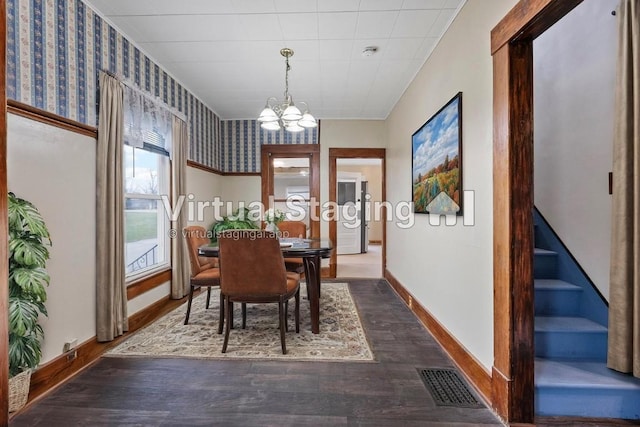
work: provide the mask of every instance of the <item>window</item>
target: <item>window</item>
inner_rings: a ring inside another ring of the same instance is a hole
[[[163,136],[151,131],[145,131],[143,146],[139,148],[125,145],[123,151],[125,208],[124,215],[126,279],[130,282],[170,265],[169,219],[163,209],[162,196],[170,193],[170,169],[169,154],[164,148]]]

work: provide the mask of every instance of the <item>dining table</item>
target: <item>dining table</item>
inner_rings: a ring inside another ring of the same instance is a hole
[[[329,239],[317,238],[280,238],[280,247],[284,258],[302,258],[303,262],[305,279],[310,307],[310,319],[312,333],[319,334],[319,326],[320,312],[319,305],[321,290],[321,259],[330,257],[333,246]],[[203,245],[199,247],[199,255],[206,257],[218,257],[219,249],[216,243]]]

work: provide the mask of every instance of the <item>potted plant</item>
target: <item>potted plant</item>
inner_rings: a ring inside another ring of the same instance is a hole
[[[214,223],[211,228],[212,242],[216,242],[219,234],[225,230],[236,229],[259,229],[257,222],[251,219],[250,209],[246,208],[240,208],[233,212],[231,215],[223,216],[222,220]]]
[[[47,315],[45,304],[47,296],[46,291],[50,278],[45,269],[45,265],[50,256],[48,248],[51,244],[50,235],[43,219],[36,207],[30,202],[8,193],[9,263],[9,411],[14,412],[20,409],[27,401],[32,370],[39,364],[41,357],[41,344],[43,337],[43,330],[39,322],[39,314]]]

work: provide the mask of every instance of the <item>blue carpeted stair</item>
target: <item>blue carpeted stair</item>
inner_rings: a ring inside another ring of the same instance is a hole
[[[536,414],[543,416],[570,416],[604,418],[640,419],[640,380],[606,368],[608,308],[604,300],[537,210],[534,214],[536,248],[534,252],[535,300],[535,359]]]

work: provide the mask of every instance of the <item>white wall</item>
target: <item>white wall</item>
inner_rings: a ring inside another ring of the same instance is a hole
[[[399,101],[388,119],[387,182],[387,197],[394,204],[411,200],[411,135],[459,91],[463,92],[462,124],[463,128],[463,189],[475,191],[475,226],[463,226],[460,220],[456,226],[430,226],[427,215],[415,215],[415,225],[409,229],[401,229],[393,225],[387,225],[387,268],[448,331],[481,363],[489,370],[493,362],[493,314],[492,239],[493,223],[492,200],[492,58],[490,52],[490,31],[518,1],[515,0],[468,0],[432,54]]]
[[[609,289],[609,270],[611,197],[608,193],[608,172],[612,170],[612,150],[617,34],[617,19],[610,13],[617,8],[618,0],[594,0],[583,2],[569,14],[534,41],[534,72],[535,204],[587,273],[604,296],[608,299]]]
[[[187,198],[182,210],[188,214],[188,225],[198,225],[208,229],[215,220],[214,216],[215,210],[206,204],[214,201],[216,197],[221,197],[221,192],[223,177],[219,175],[193,167],[187,167],[186,177],[187,183]]]
[[[221,190],[222,200],[229,203],[229,205],[234,212],[238,207],[239,202],[244,202],[247,207],[252,202],[261,202],[261,176],[222,176],[222,186]]]
[[[95,335],[95,139],[53,127],[15,115],[8,114],[8,140],[7,155],[9,191],[35,204],[42,214],[51,234],[53,245],[50,251],[51,257],[47,264],[47,270],[51,278],[46,305],[49,316],[42,321],[44,335],[42,364],[62,353],[64,342],[75,338],[80,343]]]

